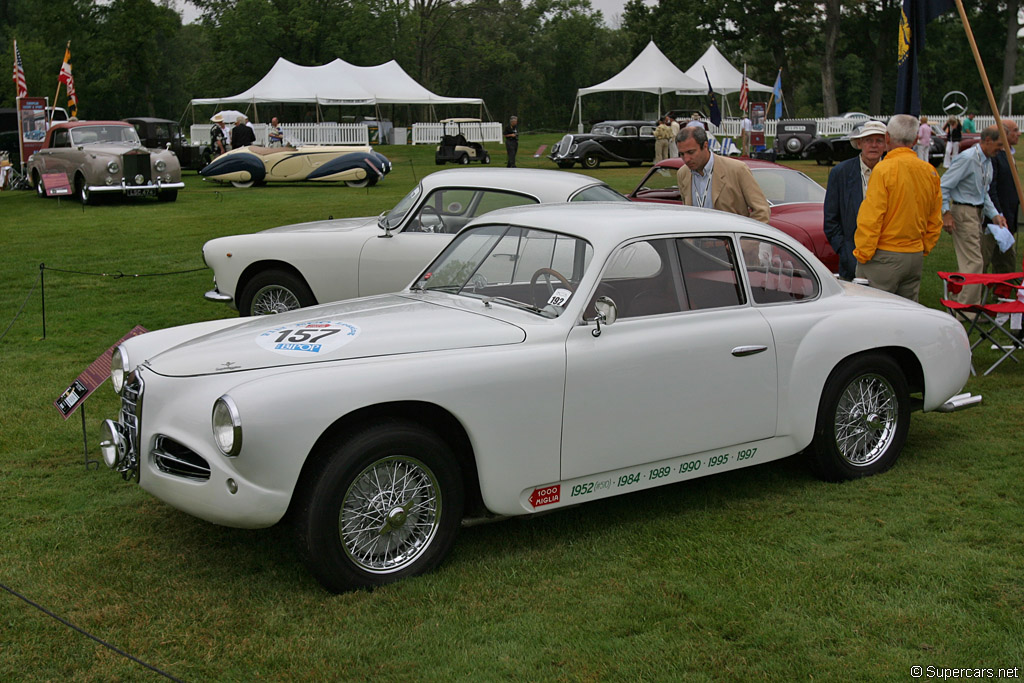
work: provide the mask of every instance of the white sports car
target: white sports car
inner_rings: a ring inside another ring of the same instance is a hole
[[[963,327],[944,313],[859,285],[838,282],[797,240],[760,223],[726,213],[674,206],[599,203],[526,207],[493,212],[471,223],[405,290],[266,317],[205,322],[143,334],[120,345],[113,354],[112,378],[123,403],[119,419],[104,422],[103,458],[108,465],[179,510],[219,524],[250,528],[273,526],[289,512],[301,555],[316,578],[331,591],[373,586],[428,571],[447,556],[463,518],[526,515],[780,459],[808,449],[812,469],[829,481],[881,473],[895,464],[906,439],[912,409],[952,411],[981,399],[957,394],[968,378],[971,354]]]
[[[321,303],[395,291],[405,286],[470,220],[494,209],[535,203],[628,200],[602,182],[584,175],[549,170],[476,168],[441,171],[428,175],[390,210],[377,217],[349,218],[290,225],[254,233],[214,239],[203,245],[204,262],[214,271],[215,288],[204,295],[209,300],[230,303],[244,315],[276,313]]]

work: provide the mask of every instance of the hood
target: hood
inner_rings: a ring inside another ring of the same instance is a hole
[[[418,297],[389,294],[295,310],[285,314],[255,317],[235,326],[205,334],[177,345],[151,358],[147,364],[157,374],[178,377],[225,373],[341,360],[519,343],[525,340],[525,332],[520,327],[485,315],[428,302]]]
[[[771,207],[771,224],[776,225],[780,223],[785,223],[806,233],[808,226],[823,226],[823,204],[802,202],[776,205]]]
[[[360,217],[358,218],[334,219],[319,221],[315,221],[290,225],[282,226],[261,231],[263,233],[286,233],[309,232],[342,232],[371,227],[377,228],[377,217]]]
[[[93,154],[99,156],[120,156],[128,153],[143,154],[153,154],[151,150],[140,145],[113,142],[109,143],[94,143],[75,146],[80,147],[89,154]]]

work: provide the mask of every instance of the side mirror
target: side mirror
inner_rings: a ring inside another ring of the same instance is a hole
[[[594,320],[596,327],[592,332],[593,337],[599,337],[602,332],[601,327],[602,323],[609,325],[613,324],[617,319],[617,306],[613,300],[606,296],[601,296],[595,300],[595,309],[597,314]]]

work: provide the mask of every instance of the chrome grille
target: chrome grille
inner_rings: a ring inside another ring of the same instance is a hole
[[[175,475],[198,480],[206,480],[210,478],[211,468],[206,460],[190,449],[176,441],[165,436],[161,435],[156,437],[154,449],[152,454],[156,464],[161,471]]]
[[[121,395],[121,406],[119,421],[124,429],[124,437],[126,441],[126,454],[124,459],[117,469],[125,480],[138,478],[139,466],[139,438],[141,422],[141,409],[144,384],[138,372],[134,370],[126,379]]]
[[[126,153],[122,158],[123,170],[123,174],[125,181],[128,185],[147,185],[151,177],[150,156],[149,152],[141,152],[139,153]]]

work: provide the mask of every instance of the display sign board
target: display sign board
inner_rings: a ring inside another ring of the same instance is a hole
[[[20,134],[19,143],[22,163],[25,164],[30,156],[44,146],[47,127],[46,114],[47,99],[38,97],[25,97],[17,99],[17,104]]]
[[[755,102],[751,104],[751,113],[750,115],[752,124],[751,143],[752,148],[763,148],[765,145],[765,131],[766,103],[762,102]]]
[[[70,183],[65,172],[54,172],[52,173],[46,173],[42,174],[42,180],[45,193],[47,197],[70,195],[71,191]]]
[[[111,351],[129,338],[148,332],[145,328],[137,325],[116,343],[112,345],[81,373],[54,403],[54,404],[65,420],[100,386],[109,378],[111,369]]]

